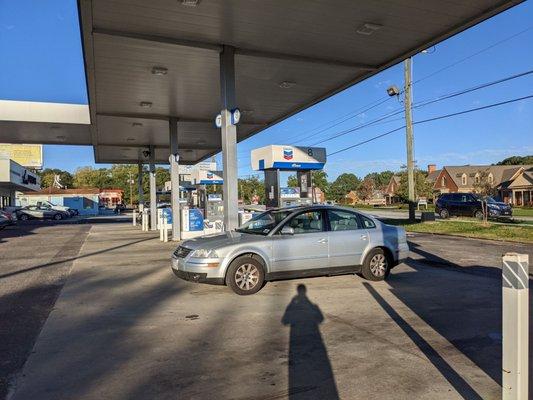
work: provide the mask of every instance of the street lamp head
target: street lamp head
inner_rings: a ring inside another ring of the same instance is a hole
[[[394,85],[392,86],[391,86],[387,89],[387,93],[390,97],[397,96],[400,94],[400,91],[398,87]]]

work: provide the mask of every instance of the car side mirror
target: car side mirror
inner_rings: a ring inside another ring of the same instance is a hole
[[[281,230],[281,234],[284,235],[294,235],[294,229],[292,227],[288,226],[284,226]]]

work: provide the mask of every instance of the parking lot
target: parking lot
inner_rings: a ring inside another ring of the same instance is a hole
[[[286,399],[378,398],[383,399],[495,399],[501,396],[501,303],[500,256],[507,251],[532,252],[532,246],[417,234],[410,237],[411,259],[394,270],[387,282],[368,282],[355,275],[269,282],[258,294],[246,297],[235,296],[227,287],[200,285],[178,280],[169,269],[169,258],[175,244],[160,242],[154,233],[144,233],[124,223],[98,224],[30,225],[0,232],[1,320],[2,373],[4,396],[9,382],[11,399],[127,399]]]

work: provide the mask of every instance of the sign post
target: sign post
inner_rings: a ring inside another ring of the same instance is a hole
[[[502,372],[502,400],[528,400],[528,344],[529,336],[528,332],[529,322],[528,298],[529,274],[529,262],[527,254],[507,253],[503,256],[502,283],[502,335],[503,339]]]

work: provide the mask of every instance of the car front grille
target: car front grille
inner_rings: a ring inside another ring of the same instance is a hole
[[[175,250],[174,255],[179,258],[184,258],[193,250],[182,246],[180,246]]]

